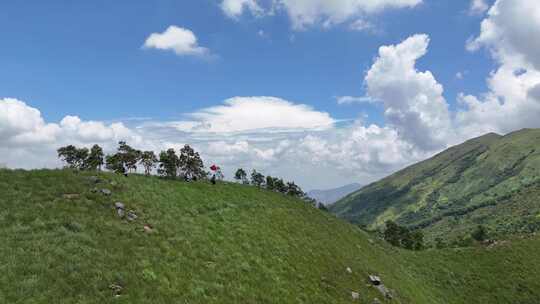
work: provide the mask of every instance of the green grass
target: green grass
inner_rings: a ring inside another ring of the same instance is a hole
[[[540,202],[538,198],[540,194],[540,129],[526,129],[503,136],[490,134],[471,140],[442,152],[432,158],[409,167],[348,196],[332,206],[332,211],[339,216],[356,223],[368,226],[373,229],[381,228],[387,220],[393,220],[403,225],[415,228],[423,228],[429,240],[439,237],[450,239],[469,234],[479,224],[487,226],[492,234],[496,236],[530,232],[540,230]]]
[[[292,198],[247,186],[225,183],[214,186],[204,183],[187,183],[140,176],[123,177],[106,173],[98,174],[103,181],[96,187],[112,189],[112,197],[107,197],[91,191],[96,186],[88,179],[92,174],[58,170],[20,171],[0,170],[0,296],[0,303],[297,303],[351,303],[351,291],[360,292],[360,303],[370,303],[376,297],[383,299],[374,288],[368,286],[367,275],[373,273],[380,275],[388,287],[395,291],[397,298],[387,303],[537,303],[540,298],[538,251],[540,247],[540,239],[518,240],[494,249],[475,248],[459,250],[408,252],[391,247],[354,226]],[[121,201],[140,216],[135,222],[128,222],[117,217],[112,207],[115,201]],[[110,284],[120,284],[123,288],[121,297],[114,297]],[[144,233],[144,224],[153,225],[154,233]],[[65,194],[79,194],[77,198],[66,199]],[[353,270],[352,275],[346,271],[347,266]]]
[[[540,303],[540,266],[538,254],[540,247],[540,239],[537,235],[522,239],[518,238],[491,248],[480,247],[455,249],[431,250],[403,255],[404,262],[414,268],[415,279],[429,284],[438,300],[427,303],[446,303],[450,304],[459,303],[509,303],[532,304]]]

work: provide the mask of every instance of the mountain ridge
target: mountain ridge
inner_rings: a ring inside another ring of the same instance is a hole
[[[323,190],[317,189],[312,190],[307,192],[307,196],[316,200],[326,205],[330,205],[334,203],[340,199],[353,192],[360,189],[362,185],[358,183],[353,183],[335,188]]]
[[[450,148],[428,159],[408,167],[363,188],[349,195],[330,207],[333,213],[352,222],[367,226],[371,229],[379,229],[388,220],[393,220],[407,227],[424,229],[429,238],[465,235],[478,224],[487,224],[495,234],[519,233],[537,229],[540,225],[535,212],[540,213],[540,204],[532,203],[530,198],[520,195],[520,191],[527,191],[533,197],[540,191],[537,187],[540,181],[540,129],[523,129],[502,136],[494,133],[489,133]],[[503,214],[503,210],[511,212],[514,218]],[[515,201],[519,196],[521,201]]]

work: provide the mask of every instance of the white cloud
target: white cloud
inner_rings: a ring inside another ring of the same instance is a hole
[[[457,115],[457,119],[465,134],[476,134],[487,130],[504,133],[523,127],[540,127],[540,102],[535,97],[534,91],[540,84],[540,40],[534,37],[540,37],[540,7],[536,0],[498,0],[489,10],[487,17],[482,21],[480,35],[468,42],[467,48],[472,51],[482,48],[488,49],[498,64],[498,68],[492,72],[487,80],[489,91],[480,97],[462,94],[460,100],[464,107]]]
[[[262,96],[258,97],[236,97],[226,100],[223,105],[203,109],[195,113],[189,115],[193,120],[174,122],[174,126],[179,130],[187,132],[246,132],[261,129],[291,130],[300,129],[327,129],[332,127],[335,122],[328,113],[316,111],[307,105],[297,104],[275,97],[269,97]]]
[[[199,46],[197,37],[191,30],[172,25],[167,28],[163,33],[152,33],[146,40],[144,44],[144,48],[154,48],[160,50],[170,50],[181,56],[203,56],[209,54],[209,49]]]
[[[498,0],[490,9],[488,13],[488,17],[482,21],[480,35],[476,38],[470,41],[467,47],[472,51],[484,47],[489,49],[497,60],[503,64],[508,64],[521,67],[531,66],[540,71],[540,39],[535,39],[540,36],[540,6],[536,0]]]
[[[469,14],[474,15],[479,15],[483,14],[489,9],[489,5],[487,4],[486,0],[471,0],[471,3],[469,9]]]
[[[535,100],[538,102],[540,102],[540,83],[537,84],[528,90],[527,95],[527,97]]]
[[[443,96],[443,87],[436,80],[430,71],[421,72],[416,69],[416,61],[426,54],[429,41],[428,35],[414,35],[397,45],[384,46],[379,49],[379,55],[365,77],[368,95],[382,103],[385,110],[384,114],[388,125],[395,127],[402,137],[419,147],[428,150],[444,146],[448,141],[450,135],[448,132],[451,128],[451,121],[447,103]]]
[[[376,100],[375,100],[369,96],[359,96],[361,97],[355,96],[337,96],[335,98],[338,104],[342,105],[353,104],[371,104],[376,103]]]
[[[380,127],[376,125],[364,126],[360,121],[337,132],[308,135],[301,140],[298,148],[293,153],[300,154],[295,159],[306,161],[316,164],[324,163],[349,174],[360,172],[365,175],[376,175],[380,172],[388,172],[406,164],[417,158],[420,153],[415,147],[401,138],[395,129],[388,127]]]
[[[127,140],[134,143],[140,143],[142,139],[121,123],[107,125],[102,122],[82,121],[77,116],[67,116],[59,123],[46,123],[38,109],[28,106],[25,102],[14,99],[0,99],[0,149],[4,158],[0,161],[13,166],[29,168],[39,166],[53,166],[57,164],[54,155],[57,147],[64,144],[70,144],[89,145],[95,143],[101,143],[111,146],[121,140]]]
[[[309,188],[316,187],[336,186],[354,180],[371,181],[420,158],[418,153],[411,144],[401,139],[394,129],[375,126],[364,127],[361,122],[338,128],[334,127],[335,119],[326,113],[317,111],[307,106],[273,97],[236,97],[228,100],[221,106],[205,109],[190,115],[195,120],[179,122],[131,122],[139,125],[128,127],[121,123],[108,124],[97,121],[85,121],[76,116],[67,116],[58,123],[46,123],[38,111],[21,101],[9,100],[0,100],[0,148],[1,162],[13,167],[35,168],[40,167],[55,167],[60,165],[55,152],[59,146],[70,144],[88,147],[95,143],[102,145],[106,152],[113,152],[118,141],[124,140],[140,149],[159,151],[171,147],[178,149],[187,143],[200,151],[207,164],[216,163],[223,167],[227,176],[231,177],[237,167],[255,168],[264,172],[296,181]],[[198,129],[202,123],[208,128]],[[12,140],[24,137],[26,141]]]
[[[540,72],[532,70],[518,76],[515,74],[515,70],[503,65],[488,79],[489,92],[480,97],[462,94],[459,99],[464,107],[457,115],[458,124],[462,126],[462,132],[465,134],[476,135],[488,132],[494,132],[505,133],[525,127],[540,127],[540,101],[534,97],[535,88],[540,84]]]
[[[121,123],[113,123],[109,125],[105,125],[103,122],[93,121],[82,121],[78,116],[67,116],[61,120],[60,125],[64,137],[71,138],[79,142],[87,143],[100,142],[104,142],[112,140],[120,140],[124,138],[128,138],[139,141],[137,137],[133,134],[131,130],[126,127]]]
[[[338,24],[349,21],[368,14],[378,13],[386,9],[399,8],[412,8],[423,2],[420,0],[279,0],[280,4],[285,8],[290,18],[295,29],[302,29],[317,24],[322,24],[331,25]]]
[[[221,3],[221,8],[226,15],[231,18],[235,19],[242,15],[245,11],[249,11],[255,16],[259,16],[264,14],[264,10],[259,6],[256,0],[223,0]]]
[[[220,156],[234,155],[238,154],[247,153],[251,150],[248,141],[238,141],[230,143],[224,141],[220,141],[212,142],[209,144],[207,153],[211,155]]]
[[[0,140],[6,145],[22,144],[36,142],[42,143],[53,142],[60,131],[60,126],[53,124],[46,124],[43,119],[39,110],[28,106],[23,102],[16,99],[7,98],[5,99],[0,99]]]
[[[411,8],[421,4],[423,0],[273,0],[270,5],[264,6],[261,5],[262,0],[222,0],[221,7],[225,14],[230,17],[235,19],[242,15],[245,11],[250,11],[254,16],[269,15],[273,15],[274,11],[279,10],[285,11],[288,15],[295,30],[302,30],[311,26],[320,25],[328,27],[343,23],[350,22],[350,28],[354,30],[362,30],[371,29],[373,25],[363,18],[366,16],[378,13],[388,9]]]
[[[358,19],[350,24],[349,27],[351,30],[358,31],[373,31],[375,30],[375,26],[370,22],[365,20],[366,19]]]

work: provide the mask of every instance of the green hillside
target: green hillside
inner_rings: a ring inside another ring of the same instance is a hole
[[[471,140],[447,150],[430,159],[407,168],[348,196],[335,204],[331,209],[339,216],[353,222],[375,228],[381,227],[387,220],[394,220],[400,224],[414,228],[423,228],[428,237],[432,239],[436,237],[452,238],[470,233],[473,228],[480,224],[488,226],[492,234],[505,235],[540,230],[540,139],[540,129],[526,129],[503,136],[490,134]]]
[[[126,177],[104,173],[99,174],[100,181],[96,184],[91,173],[77,173],[62,170],[18,171],[0,170],[0,303],[352,303],[372,303],[375,297],[386,303],[436,304],[449,303],[537,303],[540,298],[540,256],[531,253],[540,251],[540,238],[514,240],[489,248],[448,249],[412,252],[394,248],[350,224],[292,198],[247,186],[228,184],[185,183],[140,176]],[[387,287],[394,291],[394,300],[385,300],[367,280],[369,274],[378,274]],[[114,202],[123,202],[127,211],[133,211],[138,216],[133,222],[120,218],[114,208]],[[352,301],[351,291],[358,292],[360,299]],[[111,190],[110,196],[101,193],[102,189]],[[145,230],[144,225],[151,225],[152,231]]]

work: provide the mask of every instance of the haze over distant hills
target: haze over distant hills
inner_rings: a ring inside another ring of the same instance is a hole
[[[492,233],[501,235],[532,232],[540,230],[540,204],[538,200],[540,196],[540,129],[524,129],[502,136],[492,133],[471,140],[451,148],[429,159],[409,167],[377,182],[367,186],[332,205],[331,210],[339,216],[355,223],[365,225],[373,229],[383,226],[386,221],[391,220],[412,228],[421,228],[431,240],[436,237],[451,238],[466,235],[479,224],[487,226]]]
[[[323,190],[312,190],[307,193],[308,196],[324,204],[325,205],[329,205],[334,203],[349,194],[360,189],[363,186],[357,183],[353,183],[338,188]]]

